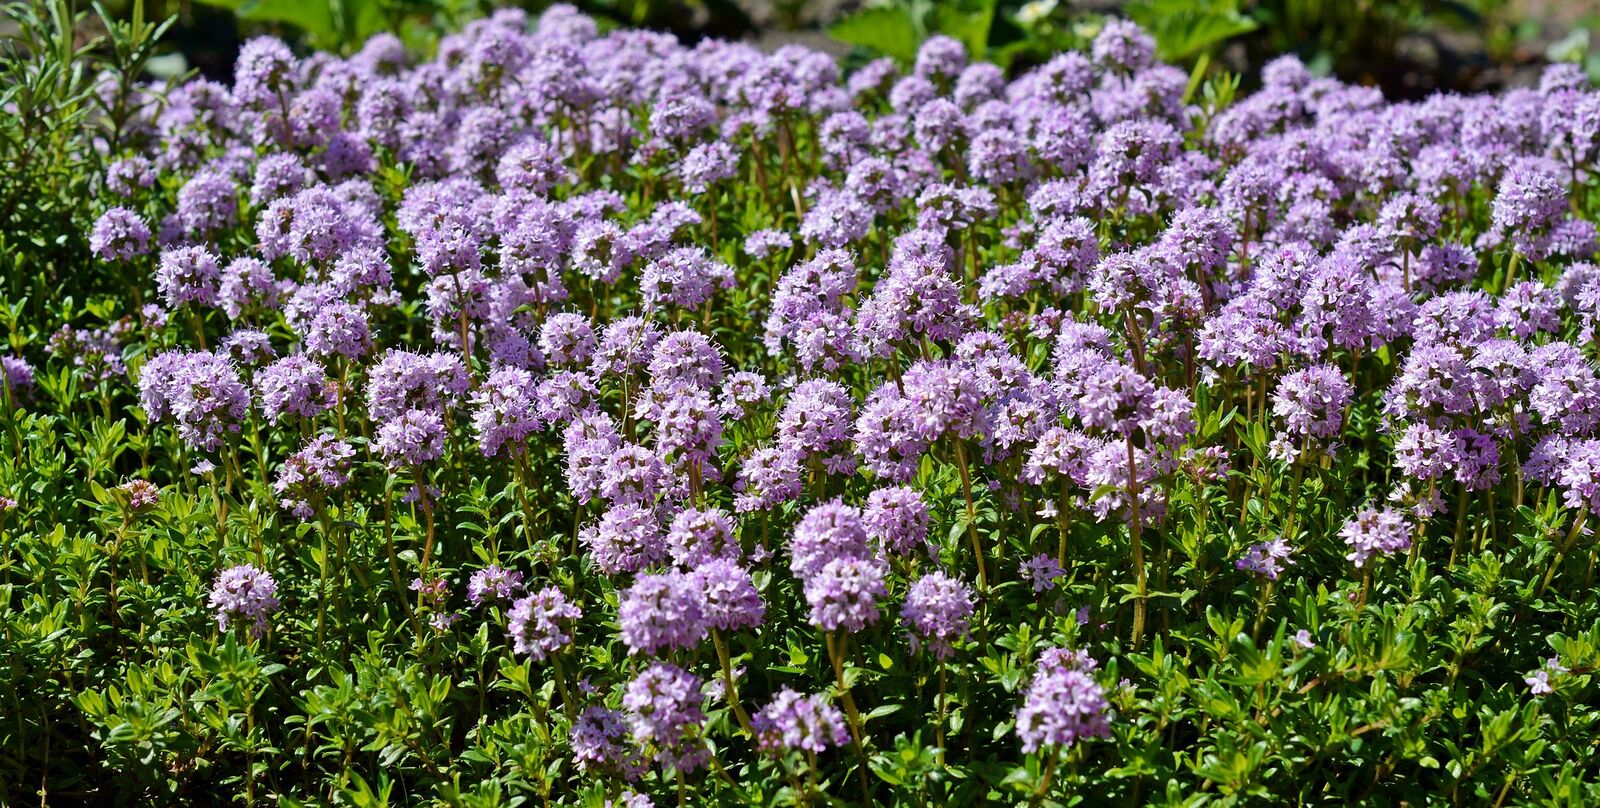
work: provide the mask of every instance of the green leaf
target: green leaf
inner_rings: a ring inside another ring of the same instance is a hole
[[[241,20],[288,24],[297,27],[318,38],[332,40],[336,38],[335,22],[331,9],[331,4],[296,0],[199,0],[202,4],[230,10]]]
[[[1149,31],[1156,40],[1158,58],[1170,62],[1184,61],[1212,51],[1223,42],[1256,29],[1258,22],[1240,12],[1238,0],[1135,0],[1124,7],[1129,17]]]
[[[934,23],[939,32],[958,40],[966,47],[972,58],[979,59],[986,55],[988,42],[996,11],[996,0],[978,0],[974,2],[940,3],[934,7]]]
[[[829,36],[841,42],[887,55],[905,64],[913,63],[921,40],[915,24],[906,9],[898,7],[875,7],[860,10],[836,22],[827,29]]]

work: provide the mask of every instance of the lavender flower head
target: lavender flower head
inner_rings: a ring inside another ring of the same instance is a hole
[[[750,717],[759,748],[763,752],[776,755],[789,750],[798,750],[819,754],[831,747],[841,747],[850,740],[843,713],[836,706],[832,705],[824,694],[803,695],[785,685],[765,707]]]
[[[862,519],[868,538],[888,554],[905,556],[929,550],[928,531],[930,520],[929,509],[917,491],[908,487],[898,486],[875,490],[869,495],[867,504],[862,513]]]
[[[396,418],[382,425],[373,446],[394,470],[421,466],[443,456],[445,433],[443,421],[436,412],[414,409],[403,412]]]
[[[279,600],[276,596],[276,582],[270,574],[247,564],[229,568],[219,574],[211,590],[209,604],[215,611],[219,629],[226,630],[231,622],[249,622],[250,635],[258,637],[266,630],[268,616],[279,607]]]
[[[698,747],[698,735],[706,719],[702,706],[702,679],[674,665],[658,662],[646,668],[628,684],[622,701],[634,740],[641,744],[654,745],[664,750],[682,751],[684,746]],[[692,765],[684,768],[691,770],[699,766]]]
[[[174,310],[191,301],[207,307],[216,303],[220,276],[217,257],[204,247],[190,246],[162,251],[156,273],[157,286],[167,307]]]
[[[1283,378],[1273,396],[1273,414],[1284,424],[1279,438],[1291,452],[1313,441],[1329,441],[1338,437],[1343,423],[1344,411],[1353,394],[1353,387],[1340,370],[1330,365],[1316,365],[1293,372]]]
[[[614,774],[626,780],[636,780],[643,772],[643,761],[637,750],[630,747],[627,740],[628,728],[622,712],[594,705],[585,708],[579,715],[571,730],[571,740],[574,760],[580,770],[587,772],[597,770]]]
[[[913,653],[922,642],[941,660],[953,654],[953,644],[966,636],[974,606],[973,593],[970,586],[939,571],[935,571],[923,576],[910,586],[902,614],[910,628]]]
[[[537,661],[542,661],[572,642],[572,626],[581,616],[581,610],[569,601],[560,590],[552,586],[514,601],[508,616],[508,631],[515,653],[526,653]]]
[[[674,516],[667,532],[666,541],[673,563],[683,567],[693,568],[715,559],[738,561],[742,553],[734,533],[734,522],[730,515],[718,508],[688,508]]]
[[[765,619],[765,605],[755,587],[750,572],[733,560],[718,558],[704,562],[693,570],[692,577],[703,596],[703,616],[708,626],[724,631],[730,631],[758,627]]]
[[[1386,557],[1408,549],[1411,545],[1411,525],[1403,513],[1392,508],[1376,509],[1369,507],[1360,512],[1341,528],[1340,536],[1351,549],[1346,558],[1364,569],[1374,557]]]
[[[350,464],[356,452],[349,443],[325,433],[313,437],[299,450],[286,460],[274,483],[274,491],[280,496],[280,505],[304,521],[314,517],[313,502],[342,487],[349,481]]]
[[[509,602],[525,589],[521,572],[505,569],[496,564],[492,564],[472,574],[468,582],[467,596],[470,603],[475,607],[497,602]]]
[[[871,557],[869,539],[860,510],[836,499],[813,507],[804,515],[796,526],[789,546],[791,558],[790,569],[798,578],[806,579],[816,574],[829,562],[839,558],[860,559]]]
[[[104,260],[128,261],[149,251],[151,232],[147,224],[134,211],[121,207],[113,207],[100,216],[96,221],[90,236],[90,250]]]
[[[1043,747],[1069,748],[1086,739],[1109,737],[1108,704],[1103,691],[1086,670],[1051,664],[1046,658],[1042,658],[1016,717],[1016,728],[1024,752],[1032,753]]]
[[[1270,580],[1277,580],[1285,564],[1290,563],[1292,549],[1284,538],[1280,537],[1251,545],[1243,556],[1236,560],[1235,565],[1237,569],[1247,571]]]
[[[145,511],[155,507],[160,502],[160,491],[154,484],[142,479],[134,479],[116,487],[126,499],[128,508],[135,512]]]
[[[695,576],[673,571],[665,573],[640,575],[621,598],[618,612],[622,638],[632,654],[653,654],[663,649],[685,649],[695,647],[704,637],[708,626],[705,613],[705,594]]]
[[[842,630],[853,633],[877,622],[881,614],[876,602],[886,595],[884,566],[877,559],[837,557],[803,579],[803,592],[810,609],[810,622],[827,633]]]

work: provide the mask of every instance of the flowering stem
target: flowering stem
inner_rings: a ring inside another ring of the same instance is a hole
[[[1282,539],[1293,542],[1298,513],[1298,502],[1301,492],[1305,469],[1305,465],[1298,456],[1294,464],[1294,475],[1290,501],[1286,516],[1286,522]],[[1301,458],[1305,454],[1309,445],[1309,438],[1301,444]]]
[[[947,697],[946,670],[943,659],[941,656],[937,661],[939,686],[937,707],[938,713],[938,720],[936,727],[937,763],[941,766],[945,764],[946,753],[944,736],[947,710]]]
[[[1457,511],[1457,517],[1448,567],[1453,569],[1461,546],[1467,515],[1467,495],[1465,483],[1458,483],[1455,507]]]
[[[329,534],[331,530],[330,520],[325,507],[319,508],[320,514],[320,548],[321,552],[319,569],[320,575],[318,597],[317,628],[317,641],[319,649],[323,647],[326,612],[326,603],[328,595],[329,569]]]
[[[191,322],[200,350],[204,351],[208,349],[201,317],[197,310],[190,308],[190,315]]]
[[[1132,641],[1134,649],[1140,648],[1145,625],[1147,585],[1142,537],[1142,515],[1138,504],[1140,492],[1133,440],[1130,434],[1126,439],[1126,448],[1128,467],[1129,524],[1132,541],[1132,553],[1137,592],[1134,609]]]
[[[1059,751],[1048,756],[1038,785],[1030,796],[1029,805],[1034,806],[1038,805],[1049,791],[1053,782],[1054,776],[1059,760]]]
[[[839,638],[836,644],[834,632],[824,632],[825,643],[835,675],[837,688],[840,692],[851,734],[853,749],[857,758],[862,764],[857,768],[864,805],[872,805],[870,785],[866,776],[865,763],[866,758],[863,750],[861,721],[858,709],[844,677],[843,654],[847,638]]]
[[[816,753],[808,749],[807,754],[808,765],[807,768],[807,787],[805,805],[811,805],[815,803],[819,793],[816,777],[817,764]]]
[[[408,620],[415,624],[415,615],[408,600],[403,594],[405,590],[400,573],[394,546],[392,525],[393,521],[392,510],[393,494],[391,486],[386,486],[385,493],[384,538],[392,582],[397,592],[401,592],[400,602],[407,615]]]
[[[467,303],[461,282],[460,273],[456,273],[453,277],[457,298],[458,316],[463,364],[463,368],[469,379],[475,381],[472,376],[471,345],[469,337],[469,328],[466,309]]]
[[[433,511],[433,504],[429,497],[427,489],[427,476],[419,465],[415,470],[416,485],[418,493],[418,501],[424,513],[426,528],[425,542],[420,565],[420,576],[425,582],[431,559],[435,536],[435,523]],[[417,607],[421,608],[423,595],[419,591]]]
[[[750,718],[743,708],[738,695],[731,664],[731,658],[725,642],[717,629],[713,628],[711,632],[721,665],[725,684],[725,696],[730,704],[741,727],[748,737],[755,737]]]
[[[523,512],[524,524],[524,534],[529,550],[533,548],[533,512],[527,496],[527,491],[530,486],[530,475],[525,446],[519,446],[514,452],[516,459],[517,483],[516,487],[518,499]],[[492,547],[490,551],[498,557],[497,547]]]
[[[1560,548],[1553,558],[1549,567],[1540,584],[1534,593],[1534,598],[1540,598],[1544,592],[1575,542],[1586,520],[1588,509],[1586,505],[1579,511]]]
[[[1057,564],[1064,568],[1068,542],[1069,530],[1069,492],[1068,487],[1069,481],[1067,477],[1063,475],[1060,481],[1060,497],[1057,507],[1058,529],[1059,535]]]
[[[1266,584],[1260,591],[1257,602],[1257,614],[1252,633],[1252,642],[1258,642],[1260,634],[1265,622],[1267,614],[1267,608],[1275,587],[1276,579],[1269,579]]]
[[[962,484],[966,507],[967,530],[977,562],[979,590],[986,592],[988,588],[983,549],[976,528],[975,502],[973,497],[971,479],[963,441],[955,438],[954,443],[957,462]]]
[[[557,650],[551,657],[554,669],[556,681],[563,701],[563,708],[569,724],[574,724],[576,716],[576,703],[570,693],[568,678],[562,660],[562,650]]]

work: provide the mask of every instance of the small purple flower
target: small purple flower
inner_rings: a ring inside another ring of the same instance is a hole
[[[800,750],[819,754],[831,747],[841,747],[850,740],[843,713],[822,694],[803,695],[785,685],[767,705],[752,716],[751,720],[760,751],[776,755],[789,750]]]
[[[1055,558],[1047,554],[1038,554],[1023,562],[1022,571],[1027,575],[1036,594],[1052,590],[1056,585],[1056,580],[1064,573],[1064,569]]]
[[[276,582],[269,573],[247,564],[229,568],[219,574],[210,593],[210,607],[216,610],[216,618],[219,629],[226,630],[231,621],[249,621],[251,635],[258,637],[266,630],[268,616],[279,607],[279,600],[276,596]]]
[[[156,356],[146,363],[139,380],[141,403],[153,421],[169,419],[176,421],[180,437],[194,448],[208,453],[220,447],[228,434],[238,433],[249,411],[250,396],[231,360],[224,355],[213,352],[170,351]]]
[[[652,510],[637,503],[625,502],[614,505],[605,511],[598,522],[580,531],[579,538],[600,570],[609,575],[625,572],[634,572],[661,561],[667,554],[660,522]]]
[[[30,397],[35,387],[34,369],[23,358],[14,356],[0,356],[0,384],[5,388],[0,391],[0,401],[5,398],[16,399]]]
[[[1315,365],[1288,374],[1279,383],[1272,402],[1273,414],[1282,421],[1285,439],[1295,447],[1310,439],[1325,441],[1337,438],[1342,427],[1345,408],[1353,395],[1353,388],[1341,371],[1331,365]]]
[[[673,518],[666,536],[666,542],[674,564],[688,568],[696,567],[714,559],[724,559],[737,562],[742,554],[734,533],[734,522],[730,515],[718,508],[689,508],[680,512]]]
[[[765,605],[755,587],[750,573],[736,561],[723,558],[707,560],[695,568],[692,574],[693,580],[703,595],[703,617],[709,626],[725,631],[730,631],[761,626],[765,616]]]
[[[705,612],[705,593],[695,575],[674,571],[665,573],[640,575],[621,598],[618,611],[622,638],[632,654],[653,654],[662,649],[692,648],[704,638],[708,627]]]
[[[509,602],[525,589],[521,572],[505,569],[496,564],[492,564],[472,574],[468,582],[467,596],[470,603],[475,607],[495,602]]]
[[[581,616],[581,610],[569,601],[560,590],[551,586],[519,599],[513,604],[508,616],[508,631],[515,653],[528,653],[535,661],[542,661],[571,643],[573,639],[573,625]]]
[[[100,216],[95,223],[90,238],[90,248],[93,253],[105,260],[127,261],[148,252],[151,235],[149,227],[136,213],[124,207],[113,207]]]
[[[1339,534],[1352,551],[1345,557],[1358,567],[1366,567],[1374,556],[1386,557],[1408,549],[1411,545],[1411,525],[1403,513],[1391,508],[1379,510],[1368,507],[1344,524]]]
[[[742,463],[735,486],[735,510],[741,513],[768,510],[799,496],[802,490],[802,470],[799,456],[785,446],[763,446],[754,450]]]
[[[789,546],[791,558],[790,567],[795,576],[803,580],[814,576],[828,563],[836,559],[863,559],[871,557],[869,537],[860,510],[836,499],[813,507],[805,513],[795,527]]]
[[[775,255],[780,251],[790,249],[793,245],[793,239],[782,230],[756,230],[746,237],[743,247],[746,254],[755,260],[764,260]]]
[[[334,405],[334,390],[321,365],[307,355],[296,354],[277,361],[263,368],[256,374],[255,381],[263,414],[269,423],[275,424],[285,415],[313,418]]]
[[[578,313],[564,312],[551,315],[540,329],[539,346],[549,364],[565,367],[579,367],[589,362],[595,353],[597,345],[593,328],[588,318]]]
[[[281,506],[292,511],[301,519],[309,521],[315,514],[310,503],[342,487],[349,481],[350,464],[356,452],[350,444],[330,434],[324,433],[311,438],[303,447],[286,460],[274,483],[274,490],[280,497]]]
[[[574,760],[581,771],[599,770],[615,774],[626,780],[635,780],[642,773],[643,763],[638,751],[627,745],[628,728],[622,712],[594,705],[585,708],[579,715],[571,730],[571,740]]]
[[[1277,580],[1281,573],[1284,564],[1291,563],[1290,558],[1292,549],[1283,537],[1279,537],[1251,545],[1243,556],[1235,562],[1236,569],[1247,571],[1270,580]]]
[[[890,555],[910,555],[929,550],[928,531],[930,520],[929,509],[915,489],[902,486],[876,489],[869,495],[867,504],[862,513],[862,519],[868,538]]]
[[[441,457],[444,449],[445,433],[443,422],[438,414],[430,411],[413,409],[406,411],[381,426],[373,446],[394,470],[420,466]]]
[[[128,509],[137,512],[153,509],[160,501],[160,490],[150,482],[142,479],[134,479],[117,487],[127,499]]]
[[[1553,694],[1554,690],[1549,680],[1549,671],[1545,669],[1540,669],[1531,676],[1525,678],[1525,683],[1528,685],[1530,694],[1536,696]]]
[[[481,450],[485,457],[493,457],[501,453],[502,448],[509,444],[515,452],[523,450],[524,441],[542,425],[537,413],[536,387],[532,374],[520,368],[512,367],[499,367],[492,371],[484,382],[472,395],[473,412],[472,419],[473,426],[478,435]]]
[[[702,679],[674,665],[658,662],[646,668],[628,684],[622,702],[634,741],[644,745],[653,745],[662,751],[669,752],[668,761],[687,773],[698,768],[702,757],[703,742],[698,739],[706,718],[703,710]]]
[[[885,570],[881,563],[872,559],[849,557],[836,557],[803,579],[804,596],[810,608],[810,622],[826,632],[842,630],[854,632],[876,623],[881,614],[876,602],[886,595],[884,580]]]
[[[156,273],[157,285],[168,308],[177,309],[186,303],[193,302],[205,306],[213,305],[217,298],[220,276],[217,257],[204,247],[190,246],[163,250]]]
[[[1022,742],[1023,751],[1031,753],[1047,746],[1070,747],[1085,739],[1109,737],[1110,729],[1107,714],[1110,709],[1103,691],[1086,670],[1060,666],[1041,659],[1033,680],[1026,692],[1023,705],[1016,714],[1016,731]]]
[[[967,636],[969,620],[975,606],[971,586],[942,572],[935,571],[921,577],[910,586],[903,611],[904,619],[911,628],[912,648],[915,653],[920,640],[941,660],[953,654],[953,643]]]

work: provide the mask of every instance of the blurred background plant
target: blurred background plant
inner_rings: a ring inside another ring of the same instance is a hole
[[[90,262],[86,234],[91,223],[84,203],[92,191],[88,178],[98,173],[101,154],[118,147],[136,110],[130,107],[135,82],[148,73],[157,45],[171,22],[153,23],[136,0],[119,17],[98,6],[92,11],[77,9],[64,0],[54,2],[12,3],[4,6],[4,27],[0,29],[0,128],[0,261],[6,262],[0,276],[0,300],[70,298],[67,289],[94,289],[96,275],[105,273],[103,262]]]
[[[1161,58],[1206,72],[1216,67],[1249,75],[1273,56],[1290,53],[1300,56],[1314,71],[1381,88],[1393,98],[1414,98],[1436,90],[1471,91],[1532,83],[1546,60],[1583,61],[1594,77],[1600,78],[1600,58],[1590,43],[1591,31],[1600,35],[1600,17],[1585,0],[1530,2],[1507,0],[1134,0],[1119,2],[968,0],[946,3],[923,0],[883,0],[848,13],[828,27],[829,35],[854,47],[905,61],[928,35],[945,34],[965,42],[974,53],[1006,65],[1034,64],[1067,47],[1081,46],[1097,32],[1106,16],[1126,16],[1154,35]]]
[[[1415,98],[1435,90],[1476,91],[1533,83],[1542,64],[1553,60],[1581,62],[1600,79],[1600,10],[1586,0],[865,0],[569,0],[606,27],[623,26],[668,30],[688,40],[712,36],[776,44],[799,41],[859,60],[884,54],[908,62],[922,40],[941,33],[963,41],[974,55],[1016,69],[1043,62],[1062,49],[1084,45],[1110,15],[1130,17],[1154,34],[1162,58],[1204,72],[1224,70],[1244,75],[1247,89],[1254,71],[1275,54],[1295,53],[1317,72],[1380,87],[1393,98]],[[241,41],[262,32],[281,36],[303,48],[350,52],[376,31],[393,31],[420,55],[430,54],[441,33],[501,6],[516,5],[538,13],[549,1],[495,2],[491,0],[147,0],[141,9],[147,20],[176,20],[163,39],[164,67],[197,70],[213,79],[228,79]],[[109,19],[132,19],[134,0],[108,0],[105,7]],[[15,13],[43,16],[44,0],[23,0]],[[104,29],[97,16],[79,16],[92,29]]]
[[[1436,90],[1467,92],[1533,84],[1548,61],[1576,62],[1600,82],[1600,13],[1586,0],[1027,0],[572,0],[605,27],[640,26],[670,31],[690,41],[707,36],[748,39],[770,48],[793,41],[829,50],[852,64],[884,55],[909,63],[921,42],[936,33],[956,37],[973,55],[1019,71],[1067,48],[1084,48],[1110,15],[1129,17],[1153,33],[1161,57],[1192,70],[1191,101],[1217,92],[1217,80],[1249,89],[1260,66],[1277,53],[1295,53],[1317,72],[1380,87],[1393,98],[1415,98]],[[110,287],[87,257],[85,205],[94,190],[86,185],[102,154],[122,136],[128,88],[136,81],[170,81],[194,72],[228,82],[240,43],[257,34],[280,35],[298,48],[351,52],[376,31],[394,31],[419,57],[431,54],[441,35],[508,3],[474,0],[111,0],[91,6],[70,0],[25,0],[7,3],[0,21],[0,101],[9,113],[0,119],[0,260],[7,261],[0,292],[9,301],[60,295],[67,277],[80,297]],[[519,4],[536,13],[550,2],[529,0]]]

